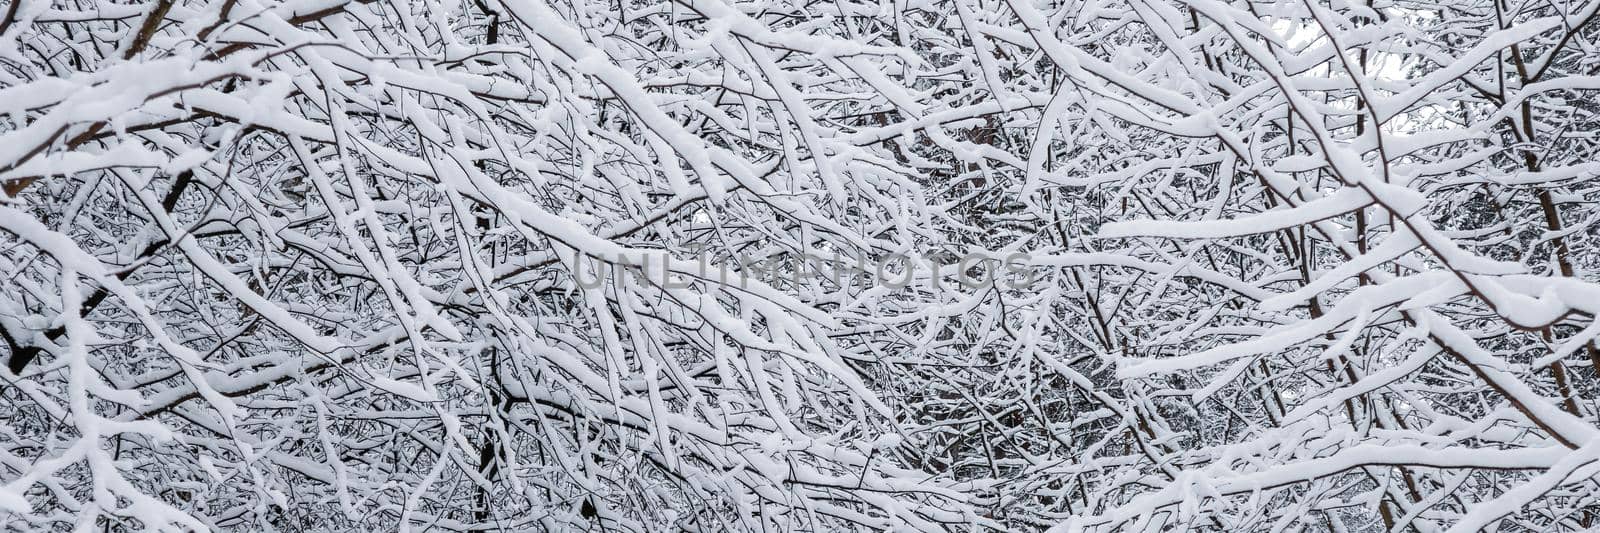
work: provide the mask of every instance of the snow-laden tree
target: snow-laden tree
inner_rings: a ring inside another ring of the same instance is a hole
[[[1576,531],[1600,527],[1600,375],[1595,194],[1600,2],[1407,1],[983,0],[776,2],[219,0],[120,2],[10,0],[0,21],[0,357],[0,525],[21,530],[615,530]]]
[[[685,247],[702,245],[708,258],[901,246],[893,221],[902,210],[846,206],[859,197],[894,206],[915,185],[878,169],[870,155],[837,160],[816,177],[803,155],[828,150],[800,88],[826,82],[842,110],[892,84],[882,72],[914,57],[904,50],[782,34],[726,5],[654,6],[322,2],[264,3],[230,0],[208,4],[20,4],[7,28],[7,181],[4,328],[10,346],[4,501],[8,523],[24,527],[90,526],[332,530],[387,528],[506,529],[599,527],[640,531],[676,523],[700,529],[941,527],[973,520],[969,486],[917,472],[886,454],[898,434],[893,413],[854,366],[873,359],[869,345],[848,338],[846,317],[821,309],[842,299],[728,275],[707,279]],[[718,41],[694,37],[710,27],[699,10],[739,28]],[[808,51],[802,65],[781,56],[794,46]]]

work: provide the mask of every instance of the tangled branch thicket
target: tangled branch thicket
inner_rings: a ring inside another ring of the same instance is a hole
[[[1600,284],[1596,284],[1600,108],[1600,1],[1414,0],[671,0],[9,0],[0,27],[0,393],[0,525],[9,530],[548,531],[1581,531],[1600,527]],[[804,257],[870,261],[969,254],[1024,257],[1032,283],[956,284],[983,265],[900,262],[891,279]]]

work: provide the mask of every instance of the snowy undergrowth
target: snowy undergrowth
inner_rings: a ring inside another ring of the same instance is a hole
[[[472,531],[1580,531],[1600,527],[1596,245],[1597,12],[1600,2],[1094,0],[674,1],[10,0],[0,21],[0,377],[0,526],[9,530]]]

